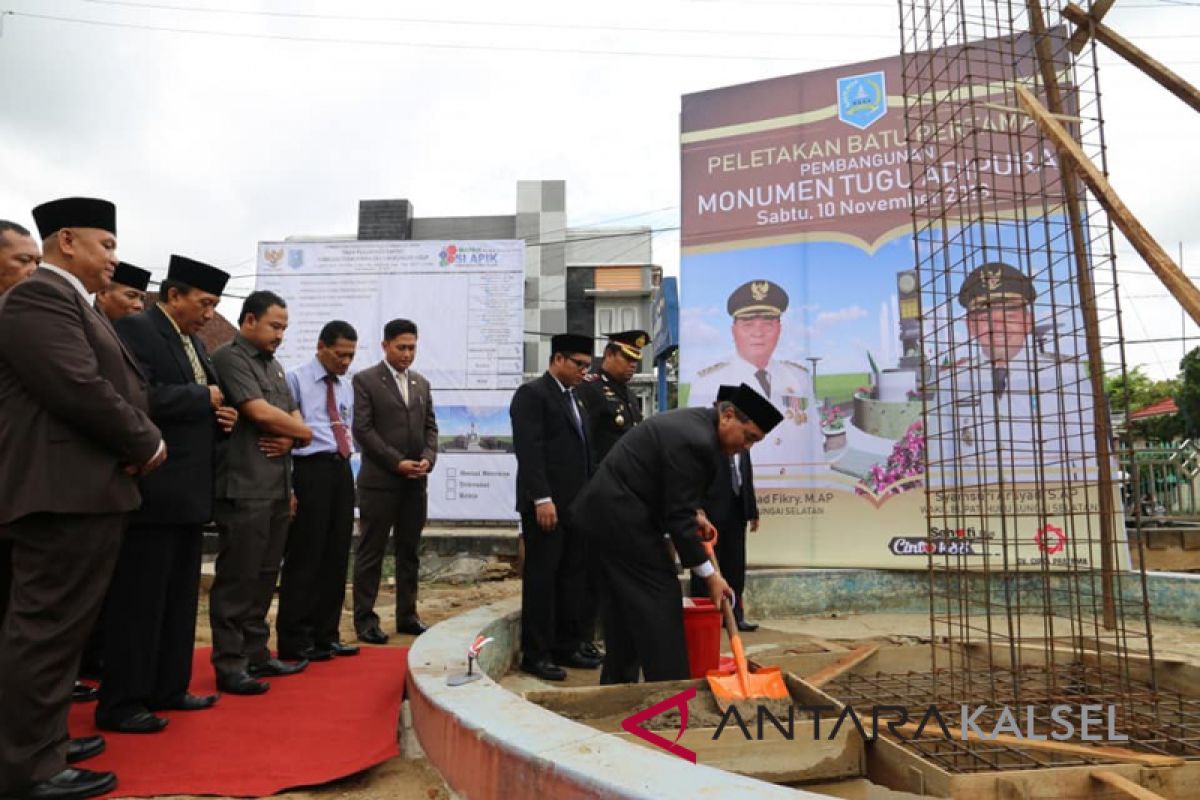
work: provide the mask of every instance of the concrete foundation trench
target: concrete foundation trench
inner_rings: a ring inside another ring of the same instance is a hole
[[[418,639],[410,654],[410,701],[413,727],[426,754],[458,794],[471,798],[693,797],[992,798],[1200,798],[1200,638],[1197,634],[1200,583],[1187,576],[1159,577],[1155,682],[1130,658],[1130,680],[1145,690],[1122,693],[1119,704],[1087,656],[1047,664],[1042,653],[1031,651],[1015,667],[947,677],[928,641],[929,621],[920,604],[922,575],[850,570],[787,571],[753,573],[748,589],[763,628],[745,638],[751,662],[781,668],[794,705],[722,714],[703,680],[599,687],[596,671],[572,670],[565,684],[548,684],[513,670],[519,642],[519,601],[514,598],[445,621]],[[1018,732],[1045,731],[1054,706],[1099,706],[1098,730],[1128,736],[1130,741],[1095,743],[1074,738],[1052,743],[1010,740],[996,707],[977,711],[971,721],[983,732],[1003,731],[997,740],[961,739],[962,710],[946,688],[969,680],[1006,690],[1018,683],[1026,717],[1015,721]],[[679,709],[647,719],[642,726],[662,738],[655,744],[621,726],[632,714],[687,692],[688,724],[681,735]],[[481,679],[458,687],[446,680],[466,670],[466,647],[479,635],[494,637],[480,657]],[[897,722],[904,706],[910,728],[888,732],[888,721]],[[696,764],[664,749],[669,743],[695,754]],[[919,738],[911,727],[929,717]]]

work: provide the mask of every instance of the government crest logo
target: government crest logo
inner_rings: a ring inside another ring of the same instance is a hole
[[[859,129],[864,130],[884,116],[887,110],[887,99],[884,71],[880,71],[837,79],[838,97],[838,118],[843,122]]]
[[[288,266],[292,269],[301,269],[304,264],[304,251],[299,249],[290,249],[288,252]]]

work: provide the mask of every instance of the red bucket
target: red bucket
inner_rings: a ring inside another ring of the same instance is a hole
[[[684,597],[683,601],[684,625],[688,656],[690,677],[694,679],[706,677],[708,671],[717,669],[719,665],[722,623],[722,614],[709,599]]]

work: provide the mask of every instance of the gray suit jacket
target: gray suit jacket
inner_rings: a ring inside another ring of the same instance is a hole
[[[143,464],[153,456],[163,436],[148,416],[148,386],[137,365],[107,321],[66,280],[44,268],[0,297],[0,454],[0,525],[37,512],[100,514],[128,512],[137,509],[141,501],[136,479],[122,471],[124,466]]]
[[[398,473],[398,463],[404,459],[437,461],[438,431],[429,382],[421,375],[411,369],[407,370],[409,405],[404,404],[399,390],[386,363],[382,362],[358,373],[353,377],[354,405],[352,432],[362,453],[362,463],[358,478],[358,488],[386,490],[403,489],[412,485],[412,480]]]

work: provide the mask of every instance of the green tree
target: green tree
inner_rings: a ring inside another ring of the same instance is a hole
[[[1175,398],[1177,403],[1184,383],[1182,375],[1176,378],[1158,381],[1153,380],[1139,366],[1126,371],[1124,375],[1109,376],[1105,381],[1105,393],[1109,400],[1112,411],[1117,414],[1134,413],[1164,400]],[[1183,413],[1178,415],[1160,416],[1129,424],[1129,432],[1137,440],[1170,442],[1184,434]],[[1194,356],[1197,419],[1200,423],[1200,348],[1187,355],[1181,364],[1181,368]]]
[[[1200,348],[1195,348],[1184,356],[1180,363],[1179,385],[1174,396],[1179,409],[1180,435],[1195,439],[1200,437]]]

